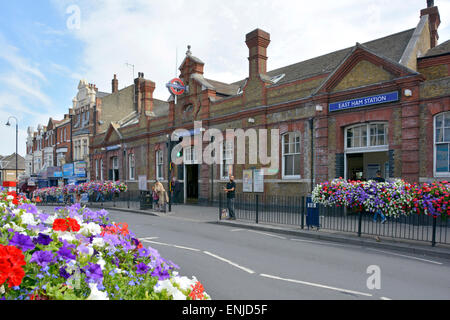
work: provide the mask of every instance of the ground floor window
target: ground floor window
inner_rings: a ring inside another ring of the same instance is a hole
[[[282,140],[282,148],[283,170],[283,178],[300,178],[300,160],[301,162],[300,153],[300,133],[294,132],[283,135]]]
[[[163,168],[163,163],[164,159],[163,155],[163,151],[160,150],[156,152],[156,179],[160,181],[164,179]]]
[[[440,176],[448,176],[450,173],[450,112],[438,114],[435,118],[434,125],[435,139],[434,137],[435,145],[434,159],[435,167],[435,175]]]

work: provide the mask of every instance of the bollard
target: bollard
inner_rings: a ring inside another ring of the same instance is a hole
[[[362,209],[359,213],[358,229],[358,237],[361,237],[362,232],[361,228],[362,230]]]
[[[432,238],[432,247],[435,247],[436,245],[436,235],[437,216],[433,216],[433,221]]]
[[[259,222],[259,196],[257,193],[255,198],[256,200],[256,224],[260,223]]]
[[[219,193],[219,221],[222,220],[222,193]]]

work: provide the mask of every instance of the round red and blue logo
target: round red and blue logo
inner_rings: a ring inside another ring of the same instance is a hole
[[[178,96],[179,95],[183,94],[185,92],[186,88],[182,80],[178,78],[174,78],[166,85],[169,90],[170,93]]]

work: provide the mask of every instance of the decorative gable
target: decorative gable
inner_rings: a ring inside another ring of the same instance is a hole
[[[366,60],[361,60],[341,79],[331,91],[332,92],[341,91],[353,88],[389,81],[394,79],[395,75],[385,70],[382,66],[378,66],[373,63]]]
[[[119,142],[122,138],[122,136],[118,130],[114,125],[115,124],[111,123],[108,129],[105,134],[104,143],[115,142]]]
[[[378,54],[358,43],[353,49],[344,59],[317,90],[316,93],[336,92],[383,82],[393,81],[391,80],[411,75],[419,75],[416,71],[410,69],[404,66],[399,63]]]

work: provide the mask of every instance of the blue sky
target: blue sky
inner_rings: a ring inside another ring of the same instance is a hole
[[[0,2],[0,133],[2,140],[0,147],[1,156],[15,152],[15,131],[5,126],[8,116],[13,115],[19,119],[19,153],[25,155],[26,130],[29,125],[36,129],[38,124],[47,124],[49,117],[60,120],[71,106],[80,78],[96,84],[100,91],[110,92],[113,74],[118,74],[119,88],[131,85],[133,79],[132,70],[124,64],[128,62],[135,65],[135,73],[144,72],[145,77],[156,82],[155,98],[168,99],[168,93],[163,85],[175,75],[176,65],[182,61],[188,44],[192,46],[192,53],[205,62],[205,77],[225,82],[232,82],[246,78],[248,70],[248,50],[245,44],[245,34],[258,27],[270,33],[272,41],[268,49],[268,70],[274,69],[330,52],[415,27],[419,21],[419,11],[426,6],[426,0],[355,0],[287,1],[251,0],[247,1],[189,0],[154,1],[144,0],[19,0]],[[439,31],[441,43],[450,39],[450,0],[436,0],[435,4],[439,7],[442,21]],[[80,10],[80,28],[68,28],[68,21],[74,15],[66,10],[74,5]]]

